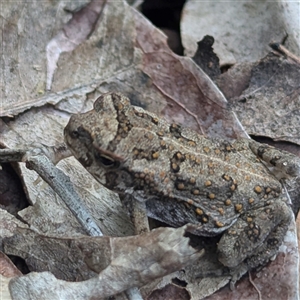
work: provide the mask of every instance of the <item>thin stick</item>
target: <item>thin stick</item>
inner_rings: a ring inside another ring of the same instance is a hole
[[[269,46],[274,50],[284,55],[288,58],[289,58],[295,62],[299,64],[300,64],[300,58],[294,54],[292,53],[285,47],[279,43],[270,43]]]
[[[251,274],[252,273],[248,272],[249,276],[249,280],[250,282],[253,286],[257,292],[259,297],[259,300],[262,300],[261,292],[260,291],[257,287],[255,283],[254,283],[252,279]]]

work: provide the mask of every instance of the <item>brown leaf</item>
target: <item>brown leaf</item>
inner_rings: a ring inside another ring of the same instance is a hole
[[[233,99],[238,97],[248,88],[251,76],[251,71],[253,67],[254,63],[238,63],[229,68],[226,73],[221,74],[217,79],[216,77],[215,82],[227,99]]]
[[[8,257],[2,252],[0,252],[0,274],[6,277],[14,277],[22,275],[22,274],[16,267]]]
[[[136,14],[137,37],[136,44],[143,52],[143,70],[152,80],[153,85],[161,92],[168,104],[158,113],[165,117],[168,121],[179,123],[187,127],[192,128],[200,133],[205,133],[211,137],[220,136],[224,138],[234,138],[241,137],[246,135],[236,118],[227,107],[227,102],[222,94],[209,78],[190,58],[178,56],[171,52],[167,46],[165,37],[162,36],[160,31],[156,29],[140,15]]]
[[[177,229],[167,228],[160,228],[144,235],[121,238],[99,237],[59,238],[53,238],[40,235],[29,229],[20,229],[16,231],[14,236],[4,239],[4,247],[6,252],[23,257],[31,269],[41,271],[50,270],[56,277],[71,280],[82,280],[91,278],[96,272],[100,275],[82,283],[73,283],[74,290],[68,291],[72,296],[77,291],[77,287],[84,284],[88,287],[82,292],[88,292],[87,297],[106,297],[111,296],[131,287],[144,285],[148,282],[180,269],[187,264],[191,264],[204,253],[189,246],[189,238],[185,237],[186,226]],[[52,285],[47,287],[38,285],[38,280],[42,280],[42,276],[32,273],[11,282],[10,287],[14,299],[18,299],[20,285],[25,284],[28,289],[28,294],[33,289],[52,290],[56,288]],[[34,276],[35,280],[28,287],[28,281]],[[30,294],[31,299],[35,299],[34,294]],[[27,297],[22,294],[23,299],[30,299]],[[50,299],[44,294],[44,299]],[[35,292],[41,294],[41,290]],[[65,289],[65,285],[60,288]]]
[[[93,31],[97,21],[105,4],[106,0],[101,1],[97,0],[97,1],[94,0],[89,3],[79,10],[75,12],[69,22],[51,39],[47,45],[46,49],[47,55],[47,90],[51,89],[52,80],[56,65],[60,55],[63,52],[70,52],[82,43],[91,33]]]
[[[262,136],[271,138],[275,140],[292,142],[300,145],[300,126],[295,126],[295,124],[300,124],[300,106],[299,104],[300,90],[299,80],[300,76],[300,68],[298,64],[289,62],[288,60],[281,59],[273,54],[269,54],[253,67],[249,87],[245,90],[241,96],[236,99],[229,99],[233,110],[234,110],[249,134],[257,136]]]

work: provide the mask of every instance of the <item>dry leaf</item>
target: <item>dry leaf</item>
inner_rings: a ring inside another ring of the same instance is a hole
[[[251,77],[249,86],[238,99],[234,99],[230,100],[232,108],[236,113],[249,134],[268,137],[274,140],[287,141],[300,145],[300,127],[295,125],[300,123],[300,86],[299,82],[300,74],[300,66],[288,60],[279,58],[273,54],[269,54],[252,68]]]
[[[16,231],[13,237],[4,239],[5,252],[23,257],[29,266],[38,270],[50,270],[58,278],[82,280],[92,277],[93,271],[99,273],[95,278],[73,284],[56,280],[48,273],[39,274],[33,273],[10,281],[10,288],[13,299],[29,299],[37,299],[43,295],[43,299],[62,299],[57,296],[64,293],[73,299],[99,297],[103,298],[117,294],[130,287],[141,286],[156,279],[181,268],[187,264],[191,264],[204,253],[189,246],[189,238],[184,237],[187,230],[186,226],[177,229],[165,228],[156,229],[149,233],[137,236],[121,238],[99,237],[57,238],[53,238],[39,235],[28,229],[21,229]],[[53,280],[45,286],[42,284],[44,275]],[[26,286],[26,294],[19,292]],[[80,294],[77,293],[80,288]]]
[[[181,29],[181,36],[186,55],[191,56],[196,52],[197,42],[201,40],[206,35],[210,35],[214,37],[216,41],[214,49],[220,60],[221,66],[244,62],[254,62],[265,56],[269,51],[268,44],[272,41],[281,41],[288,32],[289,36],[287,43],[290,50],[295,53],[299,53],[299,3],[282,1],[270,2],[261,1],[253,3],[237,1],[232,6],[232,3],[221,1],[211,1],[203,2],[196,0],[188,0],[185,5],[182,12]]]
[[[137,36],[137,44],[142,50],[144,54],[143,59],[143,70],[151,79],[154,86],[163,94],[168,104],[158,111],[154,111],[152,107],[146,106],[146,109],[153,111],[162,116],[170,122],[175,122],[194,129],[200,133],[204,133],[212,137],[219,136],[227,139],[247,136],[234,116],[227,107],[227,102],[223,95],[204,72],[190,59],[186,57],[180,57],[172,53],[166,45],[166,38],[162,36],[160,31],[156,29],[140,15],[136,14]]]
[[[16,267],[8,257],[2,252],[0,252],[0,274],[3,276],[8,277],[12,277],[21,276],[22,274]]]
[[[0,275],[0,290],[1,300],[12,300],[8,286],[11,279],[12,278],[3,277],[5,276]]]

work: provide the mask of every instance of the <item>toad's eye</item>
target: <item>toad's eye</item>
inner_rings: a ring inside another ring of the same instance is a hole
[[[118,161],[113,160],[112,158],[102,154],[103,155],[97,154],[95,157],[104,167],[109,168],[118,168],[120,164],[120,162]]]
[[[73,139],[77,139],[79,136],[79,132],[76,130],[74,130],[70,132],[70,137]]]

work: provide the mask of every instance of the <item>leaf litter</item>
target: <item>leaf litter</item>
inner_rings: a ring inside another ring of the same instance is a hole
[[[45,86],[46,79],[44,66],[46,61],[45,50],[41,50],[43,55],[35,55],[38,62],[32,70],[31,83],[24,81],[26,64],[33,61],[20,61],[21,66],[15,65],[16,78],[7,81],[5,99],[14,99],[14,102],[2,107],[1,114],[10,116],[16,115],[15,119],[7,121],[1,129],[3,135],[2,146],[8,147],[25,146],[37,139],[49,145],[58,144],[62,139],[62,130],[67,121],[70,112],[76,112],[88,110],[98,95],[112,90],[122,92],[133,100],[133,104],[138,105],[161,115],[168,119],[195,129],[210,136],[222,136],[230,139],[247,135],[232,113],[223,95],[207,75],[188,58],[175,55],[169,49],[164,35],[138,13],[123,3],[109,3],[105,6],[94,10],[102,12],[98,23],[93,33],[93,25],[82,35],[90,37],[85,41],[79,37],[72,52],[60,54],[50,91],[46,91]],[[39,209],[23,214],[25,220],[43,232],[49,234],[54,233],[63,236],[68,232],[68,227],[59,230],[55,221],[55,212],[49,204],[55,197],[51,191],[47,190],[47,197],[41,194],[46,188],[41,186],[34,206]],[[52,37],[51,33],[54,28],[50,24],[48,29],[37,36],[32,34],[31,23],[22,16],[13,16],[24,25],[25,38],[20,42],[29,43],[31,39],[40,41],[38,48],[45,49]],[[104,210],[102,219],[108,214],[119,215],[126,216],[117,200],[113,200],[114,208],[107,212],[107,206],[101,207],[94,213],[95,217]],[[45,18],[49,10],[54,10],[50,3],[43,8],[28,5],[23,9],[36,9],[37,14],[32,18],[38,20]],[[120,228],[130,221],[126,217],[119,228],[113,229],[111,222],[107,227],[107,234],[130,234],[131,230],[124,231]],[[84,200],[94,195],[99,188],[84,186],[82,182],[91,180],[82,179],[78,184],[78,189],[87,191]],[[63,15],[61,3],[57,3],[55,19],[58,24],[62,24],[64,19],[58,19]],[[29,48],[22,47],[22,51],[15,55],[19,58],[28,55]],[[59,227],[66,220],[71,221],[72,217],[62,216]],[[66,163],[66,171],[70,171],[74,162]],[[101,200],[103,196],[96,196],[92,207]],[[73,233],[77,236],[79,228],[75,225]],[[19,35],[11,36],[16,43],[19,39]],[[21,97],[16,97],[9,91],[17,92]],[[43,133],[43,128],[48,128],[47,137]],[[26,86],[34,86],[36,90],[29,90]],[[23,167],[23,177],[29,171]],[[50,211],[54,218],[42,217],[48,215]],[[38,109],[25,111],[36,105]],[[61,204],[57,204],[57,211],[61,211]],[[6,64],[6,69],[11,65],[9,60]],[[32,186],[30,190],[36,190],[38,186]],[[13,4],[8,11],[16,9]],[[36,132],[41,132],[40,136],[36,137]],[[9,52],[5,47],[5,51],[7,57]],[[46,107],[47,103],[55,107]],[[29,187],[32,180],[27,180]],[[54,225],[44,226],[45,223]],[[46,204],[42,204],[42,198]],[[54,132],[50,131],[54,127]]]

